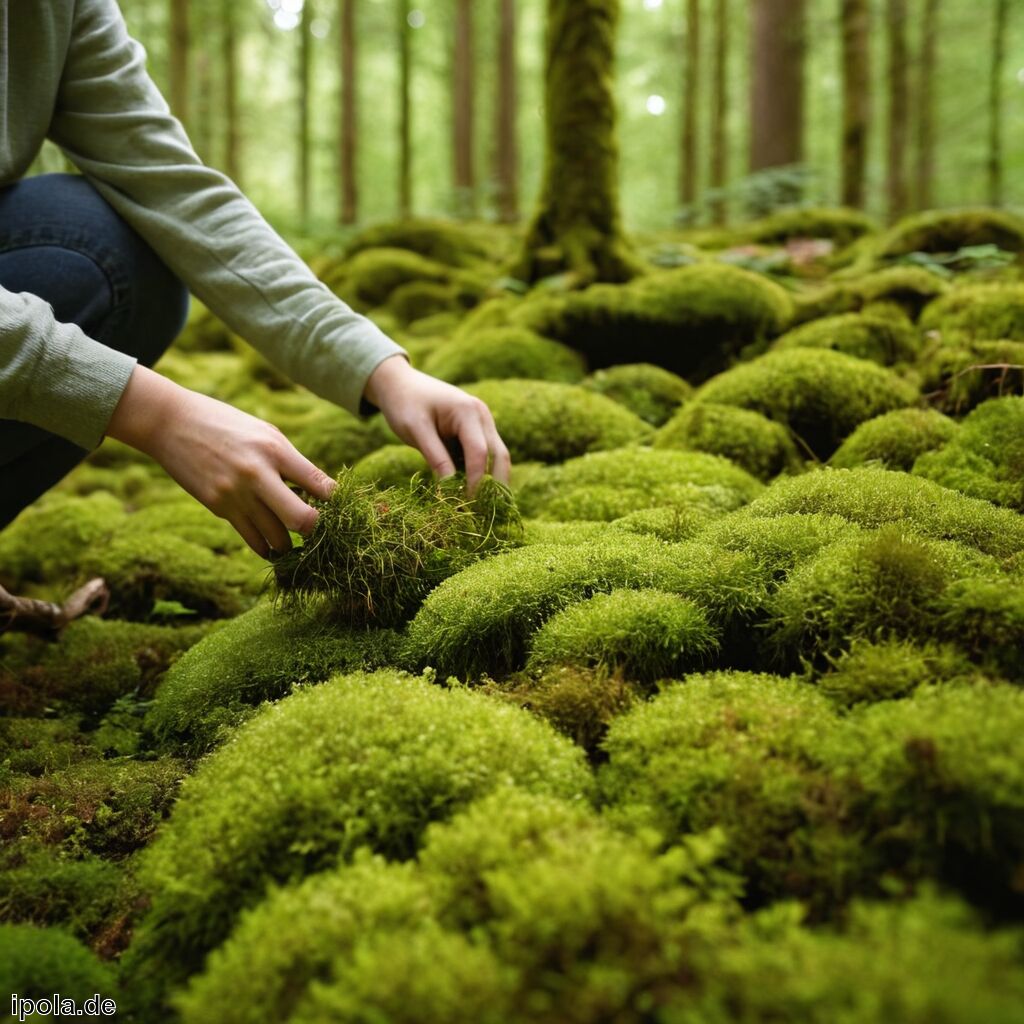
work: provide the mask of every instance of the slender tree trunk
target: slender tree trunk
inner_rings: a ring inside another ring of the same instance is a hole
[[[940,8],[940,0],[924,0],[920,65],[917,92],[917,140],[915,178],[915,205],[920,209],[928,209],[934,205],[935,132],[934,109],[934,94],[936,86],[938,23]]]
[[[409,218],[412,212],[412,155],[411,122],[411,41],[409,20],[410,8],[410,0],[398,0],[399,68],[399,204],[400,217]]]
[[[700,0],[687,0],[686,39],[686,55],[682,128],[679,175],[679,205],[682,210],[693,209],[697,195],[698,124],[700,72]]]
[[[541,197],[521,253],[510,273],[528,283],[559,272],[566,272],[573,283],[626,281],[637,272],[637,264],[623,238],[620,219],[618,172],[619,161],[613,81],[616,35],[619,13],[619,0],[547,0],[547,24],[545,78],[545,170]]]
[[[908,206],[906,166],[909,112],[909,85],[907,33],[907,0],[887,0],[888,45],[889,59],[888,71],[889,105],[887,148],[887,189],[889,216],[893,221],[906,213]]]
[[[512,224],[519,219],[519,153],[517,123],[518,107],[517,23],[516,0],[499,0],[498,38],[497,43],[498,58],[495,162],[494,176],[497,186],[497,209],[499,221]]]
[[[990,71],[989,125],[988,183],[989,201],[992,206],[1001,206],[1003,201],[1003,78],[1006,60],[1006,39],[1010,0],[995,0],[992,46],[992,59]]]
[[[298,70],[298,151],[299,208],[301,225],[305,228],[309,225],[311,209],[311,144],[310,121],[311,47],[312,0],[305,0],[298,30],[299,35]]]
[[[723,192],[726,183],[728,151],[726,122],[728,107],[728,84],[729,22],[728,0],[715,0],[714,37],[714,55],[711,108],[711,143],[710,184],[716,195],[712,203],[712,218],[717,225],[725,222],[727,212]]]
[[[463,217],[474,217],[476,212],[476,192],[474,150],[475,92],[475,70],[473,0],[456,0],[455,39],[453,55],[453,164],[456,213]]]
[[[751,124],[750,169],[754,171],[797,165],[803,162],[804,96],[804,60],[806,48],[805,0],[751,0],[752,30]],[[799,199],[798,191],[780,197],[785,201]]]
[[[170,30],[169,41],[169,101],[172,112],[186,127],[189,119],[189,53],[190,47],[189,0],[170,0],[169,17]]]
[[[198,44],[195,48],[194,63],[195,97],[192,105],[194,126],[192,134],[196,150],[205,163],[213,159],[215,134],[213,120],[214,112],[212,63],[210,49],[212,34],[211,12],[204,5],[195,12]]]
[[[338,14],[340,25],[339,67],[341,84],[339,138],[339,180],[340,184],[339,207],[339,220],[342,225],[350,225],[358,220],[358,186],[356,162],[358,137],[356,43],[355,20],[355,0],[339,0]]]
[[[222,55],[224,82],[225,125],[224,146],[224,168],[229,177],[238,184],[242,185],[241,152],[241,138],[238,99],[238,83],[239,73],[237,53],[237,16],[233,0],[222,0],[221,7],[222,42]]]
[[[870,39],[871,17],[870,0],[842,0],[841,14],[843,89],[842,140],[841,162],[842,170],[841,194],[843,204],[855,208],[863,208],[865,201],[865,180],[871,113]]]

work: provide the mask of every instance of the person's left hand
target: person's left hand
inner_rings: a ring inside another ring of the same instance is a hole
[[[498,434],[492,414],[484,402],[455,387],[412,368],[403,356],[397,355],[384,360],[369,377],[364,393],[365,399],[380,409],[388,423],[401,440],[419,449],[439,478],[452,475],[456,468],[444,441],[457,438],[464,453],[468,489],[472,495],[489,467],[494,478],[507,485],[509,481],[511,462],[508,450]]]

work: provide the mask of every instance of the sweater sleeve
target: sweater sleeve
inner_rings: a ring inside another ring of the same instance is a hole
[[[88,450],[98,445],[136,364],[135,359],[87,337],[76,325],[57,322],[48,303],[28,293],[12,293],[0,287],[0,416],[29,423],[63,437]]]
[[[109,202],[205,305],[295,382],[357,414],[367,379],[382,360],[405,351],[329,291],[275,232],[227,177],[202,164],[146,71],[143,47],[129,37],[116,0],[76,0],[73,31],[49,134]]]

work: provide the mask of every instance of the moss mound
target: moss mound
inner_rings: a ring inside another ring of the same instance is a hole
[[[891,410],[913,404],[918,396],[915,389],[891,372],[868,361],[828,350],[794,349],[772,352],[720,374],[702,387],[695,396],[694,403],[716,403],[751,409],[788,426],[820,457],[828,457],[860,423]]]
[[[949,289],[947,282],[937,274],[920,267],[896,266],[878,270],[846,280],[831,282],[812,292],[797,298],[794,319],[794,323],[802,323],[821,318],[862,311],[883,305],[887,308],[897,307],[913,320],[917,320],[924,308],[934,299],[946,293]]]
[[[488,379],[520,378],[552,381],[570,384],[578,383],[585,375],[585,363],[579,354],[567,346],[521,328],[495,327],[452,339],[435,349],[424,362],[424,371],[443,380],[460,385]]]
[[[688,404],[658,431],[653,442],[655,448],[693,450],[723,456],[761,480],[768,480],[785,471],[796,470],[802,465],[800,454],[786,427],[752,410],[706,402]]]
[[[842,207],[803,207],[781,210],[748,226],[743,232],[753,241],[763,243],[777,243],[799,238],[828,238],[833,240],[838,247],[845,247],[863,236],[877,232],[877,223],[861,211]]]
[[[1013,215],[989,208],[929,211],[913,215],[900,221],[878,241],[877,254],[881,257],[897,257],[915,252],[938,253],[950,253],[966,247],[990,244],[1015,253],[1024,250],[1024,221]]]
[[[722,512],[697,504],[691,504],[637,510],[614,520],[609,524],[612,528],[634,534],[649,535],[671,543],[677,543],[694,538],[711,522],[720,516]]]
[[[699,665],[718,650],[718,638],[704,611],[692,601],[677,595],[654,590],[615,590],[609,593],[597,594],[552,616],[532,639],[528,668],[538,669],[555,664],[563,664],[620,670],[626,678],[646,683]]]
[[[910,324],[891,317],[865,313],[848,313],[816,320],[793,329],[777,340],[773,347],[776,351],[805,348],[833,350],[886,366],[914,361],[921,347],[918,333]]]
[[[758,274],[722,264],[703,264],[653,274],[623,286],[596,285],[578,293],[527,300],[513,315],[516,321],[545,336],[560,340],[583,353],[592,367],[599,368],[621,363],[626,353],[631,360],[654,363],[689,379],[702,380],[722,369],[744,346],[771,338],[785,329],[792,315],[792,301],[782,288]]]
[[[349,303],[366,311],[385,304],[396,289],[411,282],[450,283],[451,269],[428,258],[405,249],[393,247],[364,248],[325,276],[325,283],[335,292],[344,296]]]
[[[431,280],[414,280],[398,286],[391,293],[386,306],[402,325],[408,325],[425,318],[458,310],[461,305],[460,291],[456,286]]]
[[[483,261],[498,260],[507,246],[500,230],[488,225],[463,225],[440,219],[417,218],[376,224],[362,229],[347,243],[345,257],[350,258],[367,249],[386,248],[397,248],[409,250],[431,260],[455,267],[471,269]]]
[[[423,455],[415,448],[402,444],[387,444],[358,460],[352,468],[353,477],[376,485],[381,488],[408,488],[412,479],[418,475],[430,475],[430,467]]]
[[[954,289],[930,305],[923,314],[921,324],[925,329],[938,331],[947,339],[972,340],[1001,340],[1024,341],[1024,284],[1016,283],[970,285]]]
[[[651,434],[651,428],[632,412],[608,398],[574,385],[538,380],[509,379],[481,382],[468,386],[466,390],[488,404],[498,429],[514,460],[558,462],[594,451],[602,451],[645,440]]]
[[[398,860],[414,856],[427,823],[445,818],[467,803],[508,781],[544,793],[574,797],[588,790],[588,774],[579,751],[526,713],[462,690],[447,692],[427,682],[384,671],[376,675],[339,676],[330,683],[298,692],[256,717],[187,780],[167,827],[146,852],[140,875],[154,901],[135,948],[139,963],[172,980],[199,967],[206,952],[224,940],[240,911],[261,901],[268,883],[297,879],[344,861],[362,846]]]
[[[1024,342],[1006,340],[986,341],[957,338],[952,345],[943,345],[932,349],[922,362],[923,387],[931,401],[952,414],[962,414],[988,399],[1024,391]]]
[[[918,456],[943,446],[957,434],[958,428],[954,421],[933,409],[900,409],[863,422],[843,443],[830,460],[831,467],[842,469],[853,469],[873,462],[888,470],[911,471]]]
[[[1014,580],[996,577],[967,579],[951,585],[945,597],[939,630],[943,636],[968,652],[985,671],[1019,682],[1024,681],[1024,666],[1020,654],[1024,641],[1024,582],[1020,581],[1018,568],[1018,578]]]
[[[627,363],[596,371],[583,381],[583,386],[590,390],[603,394],[627,407],[646,422],[659,427],[668,420],[679,406],[692,394],[693,388],[682,378],[661,367],[648,363]]]

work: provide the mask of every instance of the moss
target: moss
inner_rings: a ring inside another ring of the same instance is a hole
[[[954,582],[944,596],[939,627],[941,635],[963,648],[987,671],[1017,681],[1024,681],[1024,666],[1020,654],[1024,641],[1024,584],[1019,579],[1011,581],[995,577],[990,579],[975,578]]]
[[[331,475],[336,475],[343,467],[352,466],[371,453],[381,448],[389,438],[377,420],[361,421],[344,410],[328,403],[318,403],[306,415],[279,422],[270,417],[286,434],[298,450],[308,459]]]
[[[458,309],[460,305],[459,289],[452,285],[429,280],[414,280],[398,286],[391,294],[388,301],[388,307],[402,324],[409,324],[424,318]]]
[[[524,302],[514,314],[515,321],[545,336],[560,340],[582,352],[593,368],[620,364],[626,356],[632,361],[651,362],[689,379],[701,380],[722,369],[745,346],[770,339],[785,329],[792,315],[792,300],[782,288],[758,274],[721,264],[695,265],[651,275],[624,286],[596,285],[584,291],[560,296],[544,296]]]
[[[860,423],[886,412],[913,404],[918,396],[915,389],[890,371],[870,362],[829,350],[792,349],[772,352],[720,374],[702,387],[693,402],[731,405],[753,410],[787,426],[819,457],[828,457]]]
[[[610,524],[612,528],[634,534],[650,535],[667,542],[676,543],[694,538],[707,526],[723,513],[698,505],[679,505],[637,510],[617,519]]]
[[[954,421],[934,409],[902,409],[887,413],[862,423],[843,443],[830,459],[830,466],[841,469],[853,469],[872,462],[888,470],[910,471],[919,455],[941,447],[957,434],[958,427]]]
[[[654,439],[654,448],[702,451],[725,457],[758,479],[767,480],[783,472],[797,470],[802,464],[800,454],[786,427],[751,410],[707,402],[686,405],[660,429]]]
[[[554,522],[542,520],[524,520],[524,544],[529,545],[561,545],[570,546],[587,545],[603,537],[610,525],[603,522],[584,521]]]
[[[587,791],[589,782],[580,751],[525,713],[463,690],[446,692],[428,682],[387,673],[338,677],[329,684],[306,689],[269,708],[246,725],[229,744],[209,757],[186,782],[168,824],[144,856],[140,877],[154,899],[134,950],[139,959],[170,981],[199,966],[205,953],[225,939],[240,911],[261,901],[268,883],[297,879],[339,863],[364,846],[398,860],[415,855],[428,822],[447,818],[463,805],[508,781],[544,793],[574,797]]]
[[[957,339],[950,345],[941,345],[932,349],[922,361],[923,385],[931,401],[952,414],[961,414],[990,398],[1017,393],[1024,390],[1024,341],[969,341]]]
[[[509,379],[475,383],[465,389],[489,405],[498,429],[514,460],[535,460],[545,462],[558,462],[589,452],[611,449],[647,439],[652,429],[638,417],[612,400],[578,386],[548,381]]]
[[[692,601],[674,594],[642,589],[638,590],[617,590],[599,594],[562,610],[550,618],[532,638],[528,667],[535,670],[555,664],[564,664],[620,670],[626,678],[646,684],[684,670],[698,667],[717,652],[719,640],[704,611]]]
[[[523,667],[529,638],[553,613],[595,594],[617,589],[658,589],[687,596],[702,606],[716,625],[723,627],[764,603],[763,580],[753,563],[746,556],[697,544],[668,545],[649,537],[631,537],[611,530],[607,539],[600,537],[587,546],[534,545],[490,558],[467,569],[446,581],[429,596],[408,628],[409,654],[416,664],[431,664],[441,673],[471,678],[487,671],[496,676]]]
[[[877,223],[860,211],[848,208],[810,207],[780,210],[765,218],[744,227],[744,232],[752,241],[767,243],[785,242],[791,239],[812,238],[827,238],[833,240],[837,246],[843,247],[866,235],[877,232]]]
[[[545,338],[525,329],[510,327],[494,327],[485,329],[447,341],[439,347],[424,361],[423,371],[457,386],[487,379],[523,378],[534,380],[546,380],[570,384],[578,383],[584,377],[585,365],[582,356],[567,346]]]
[[[77,720],[66,718],[37,718],[1,717],[0,722],[0,784],[6,785],[12,776],[37,776],[49,771],[56,771],[96,755],[86,736],[77,729]]]
[[[430,467],[423,455],[416,449],[404,444],[389,444],[381,447],[358,460],[351,469],[353,477],[376,485],[382,488],[394,487],[407,488],[416,474],[427,475],[431,473]]]
[[[646,422],[657,427],[666,422],[680,405],[692,394],[693,388],[679,376],[651,363],[627,363],[596,371],[583,381],[584,387],[611,398],[630,409]]]
[[[1024,341],[1024,283],[1000,283],[996,284],[975,284],[954,289],[928,306],[922,317],[922,328],[940,332],[943,337],[970,340],[1000,340]]]
[[[363,310],[368,310],[385,304],[396,289],[411,282],[449,283],[452,275],[450,268],[428,258],[405,249],[393,247],[378,247],[360,250],[326,277],[325,283],[348,302]]]
[[[878,270],[846,280],[831,282],[814,291],[798,297],[796,302],[794,323],[803,323],[820,318],[861,311],[880,303],[894,304],[914,321],[932,300],[946,293],[950,287],[943,278],[921,267],[896,266]]]
[[[773,346],[776,351],[796,348],[827,349],[875,362],[885,366],[914,361],[920,349],[919,336],[913,327],[894,318],[864,313],[850,313],[816,320],[798,327],[779,338]]]
[[[961,492],[1024,512],[1024,398],[1006,397],[988,401],[979,406],[964,419],[959,430],[942,449],[921,454],[913,466],[913,473]]]
[[[691,510],[714,512],[731,511],[756,497],[762,489],[758,481],[738,466],[718,456],[702,453],[627,447],[612,451],[595,453],[571,460],[525,483],[519,491],[519,502],[525,514],[545,518],[578,519],[595,518],[613,520],[638,510],[661,507],[679,507],[688,514]]]
[[[337,619],[348,624],[394,625],[411,615],[427,593],[442,580],[484,555],[519,539],[519,517],[509,489],[488,478],[471,500],[464,495],[464,482],[457,478],[435,484],[417,480],[407,487],[382,490],[345,471],[337,479],[337,485],[328,500],[315,503],[320,513],[315,527],[303,544],[275,557],[274,566],[278,587],[287,607],[325,606]]]
[[[901,473],[872,468],[852,470],[826,470],[791,478],[782,478],[740,515],[771,517],[788,514],[818,513],[838,516],[869,529],[892,523],[926,538],[954,540],[1000,558],[1010,558],[1024,546],[1024,521],[1010,510],[994,508],[991,504],[956,493],[931,482]]]
[[[262,702],[280,699],[299,687],[320,682],[339,671],[374,669],[393,662],[397,656],[398,638],[391,630],[370,630],[326,623],[313,616],[283,614],[265,601],[217,631],[176,662],[160,686],[146,722],[162,749],[181,751],[194,758],[215,746],[223,737],[254,714]]]
[[[461,224],[446,220],[426,218],[417,218],[375,224],[362,229],[347,243],[345,257],[350,258],[367,249],[390,248],[407,249],[428,259],[459,268],[471,269],[483,262],[498,262],[508,246],[504,233],[493,225]]]
[[[979,207],[956,210],[929,211],[913,215],[900,221],[879,239],[876,251],[879,257],[897,257],[915,252],[944,253],[954,252],[964,247],[992,244],[1007,251],[1018,252],[1024,250],[1024,222],[1012,214],[988,208]]]

